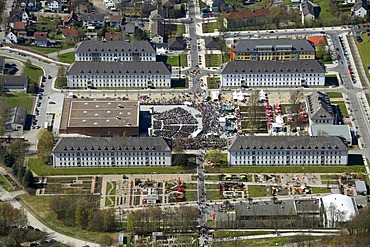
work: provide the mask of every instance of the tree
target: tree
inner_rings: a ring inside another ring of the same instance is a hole
[[[218,149],[214,149],[210,151],[209,151],[206,156],[206,157],[210,162],[215,163],[220,163],[222,158],[222,154],[220,150]]]
[[[54,138],[53,133],[48,131],[45,129],[41,129],[37,134],[38,141],[37,144],[37,155],[43,162],[47,162],[51,156],[52,151],[54,144]]]
[[[55,82],[55,86],[58,88],[63,88],[67,86],[67,81],[66,72],[64,66],[59,66],[58,69],[58,76]]]
[[[258,99],[259,101],[259,94],[257,91],[253,91],[250,96],[248,102],[247,114],[248,118],[248,132],[253,134],[258,127],[260,123],[260,119],[259,106]]]
[[[32,187],[34,182],[34,177],[32,171],[29,169],[27,169],[22,179],[22,182],[24,186],[28,187]]]
[[[252,204],[253,200],[253,198],[249,196],[248,199],[249,204]]]
[[[174,146],[173,151],[173,165],[178,166],[186,166],[188,162],[188,158],[186,154],[184,153],[184,149],[181,138],[176,138],[173,143]]]
[[[278,29],[280,28],[280,24],[281,22],[285,22],[287,20],[287,16],[288,16],[287,10],[285,5],[279,5],[279,6],[273,9],[270,14],[270,18],[271,22],[275,24],[276,28]]]
[[[291,108],[293,120],[292,126],[298,126],[300,123],[300,118],[299,114],[300,110],[301,102],[303,100],[303,96],[304,96],[301,90],[298,90],[291,92],[289,102],[291,104]]]
[[[109,247],[113,245],[113,239],[110,235],[106,234],[102,236],[99,241],[100,246],[105,247]]]
[[[146,32],[139,28],[136,28],[134,34],[134,38],[137,40],[149,40],[149,38]]]
[[[15,227],[24,227],[27,223],[27,217],[23,209],[18,209],[13,207],[10,203],[6,202],[0,202],[0,236],[7,236],[12,228]]]

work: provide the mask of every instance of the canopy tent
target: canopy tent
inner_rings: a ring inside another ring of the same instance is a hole
[[[211,97],[213,101],[215,101],[219,100],[220,92],[218,91],[212,91],[211,93]]]

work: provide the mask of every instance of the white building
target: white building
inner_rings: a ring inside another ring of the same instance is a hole
[[[148,41],[96,41],[91,40],[87,41],[84,41],[79,44],[75,50],[75,61],[136,61],[156,61],[156,54],[155,50],[152,46]]]
[[[58,11],[62,10],[62,4],[60,0],[49,0],[48,3],[48,9],[52,11]]]
[[[341,138],[332,136],[320,136],[316,137],[304,136],[243,136],[235,139],[228,151],[228,164],[231,166],[271,166],[275,165],[280,166],[284,165],[289,166],[320,165],[347,165],[348,161],[348,148],[344,143]]]
[[[348,221],[356,214],[357,210],[356,202],[354,198],[345,195],[339,194],[334,194],[325,196],[320,199],[320,202],[323,214],[323,225],[328,228],[332,228],[341,226],[339,225]]]
[[[104,137],[86,137],[84,138],[63,138],[59,140],[53,150],[52,156],[53,158],[53,167],[57,168],[60,167],[124,167],[167,166],[171,166],[171,149],[164,139],[161,137],[115,137],[108,138]]]
[[[366,0],[356,0],[354,5],[352,9],[351,8],[352,14],[353,16],[357,17],[362,18],[366,17],[368,8]]]
[[[306,96],[307,114],[308,112],[308,114],[310,125],[317,124],[328,124],[332,125],[336,123],[336,117],[333,110],[330,100],[330,99],[327,94],[320,92],[316,92]]]
[[[221,73],[221,87],[266,87],[297,86],[325,86],[325,70],[319,62],[315,60],[305,60],[303,61],[238,61],[228,62]]]
[[[98,88],[130,88],[134,87],[141,88],[155,88],[153,87],[167,88],[171,88],[171,71],[161,62],[75,62],[69,69],[67,72],[67,87]]]

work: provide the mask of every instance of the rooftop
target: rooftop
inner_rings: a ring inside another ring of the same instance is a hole
[[[289,73],[291,74],[296,73],[325,73],[325,69],[323,67],[318,61],[314,60],[287,61],[238,61],[228,62],[220,74],[266,74]]]
[[[13,123],[22,125],[25,123],[27,115],[27,112],[25,108],[19,106],[15,106],[11,108],[10,109],[6,118],[6,123],[4,124],[11,124]]]
[[[283,50],[307,52],[315,52],[315,49],[309,41],[305,39],[300,39],[302,40],[296,39],[297,40],[290,39],[286,40],[280,39],[248,39],[246,40],[241,40],[235,44],[234,53],[245,52],[257,52],[259,47],[260,48],[265,45],[264,49],[269,49],[272,51]]]
[[[26,76],[15,76],[3,75],[5,76],[0,76],[0,85],[4,84],[21,85],[26,85],[24,84],[28,83],[28,77]]]
[[[75,50],[76,53],[93,53],[91,52],[98,53],[155,53],[154,49],[148,41],[99,41],[90,40],[86,41],[82,41]]]
[[[320,92],[316,92],[309,95],[306,98],[306,99],[309,116],[312,119],[321,119],[328,118],[333,119],[334,115],[332,107],[330,101],[330,99],[327,94]]]
[[[65,99],[64,103],[62,116],[61,129],[72,127],[98,128],[107,127],[135,127],[139,126],[139,103],[135,101],[109,100],[79,99]]]

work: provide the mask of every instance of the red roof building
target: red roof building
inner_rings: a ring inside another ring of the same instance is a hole
[[[25,30],[25,23],[21,21],[16,22],[14,24],[14,28],[12,29],[17,30]]]
[[[66,38],[77,38],[78,36],[78,30],[74,28],[65,28],[64,30],[63,28],[62,35]]]
[[[327,40],[325,36],[310,36],[312,37],[308,37],[308,40],[315,45],[316,48],[319,45],[327,46],[328,44],[327,45]]]
[[[120,37],[120,33],[116,32],[106,32],[105,35],[105,40],[108,41],[114,41],[119,40],[121,36]]]

